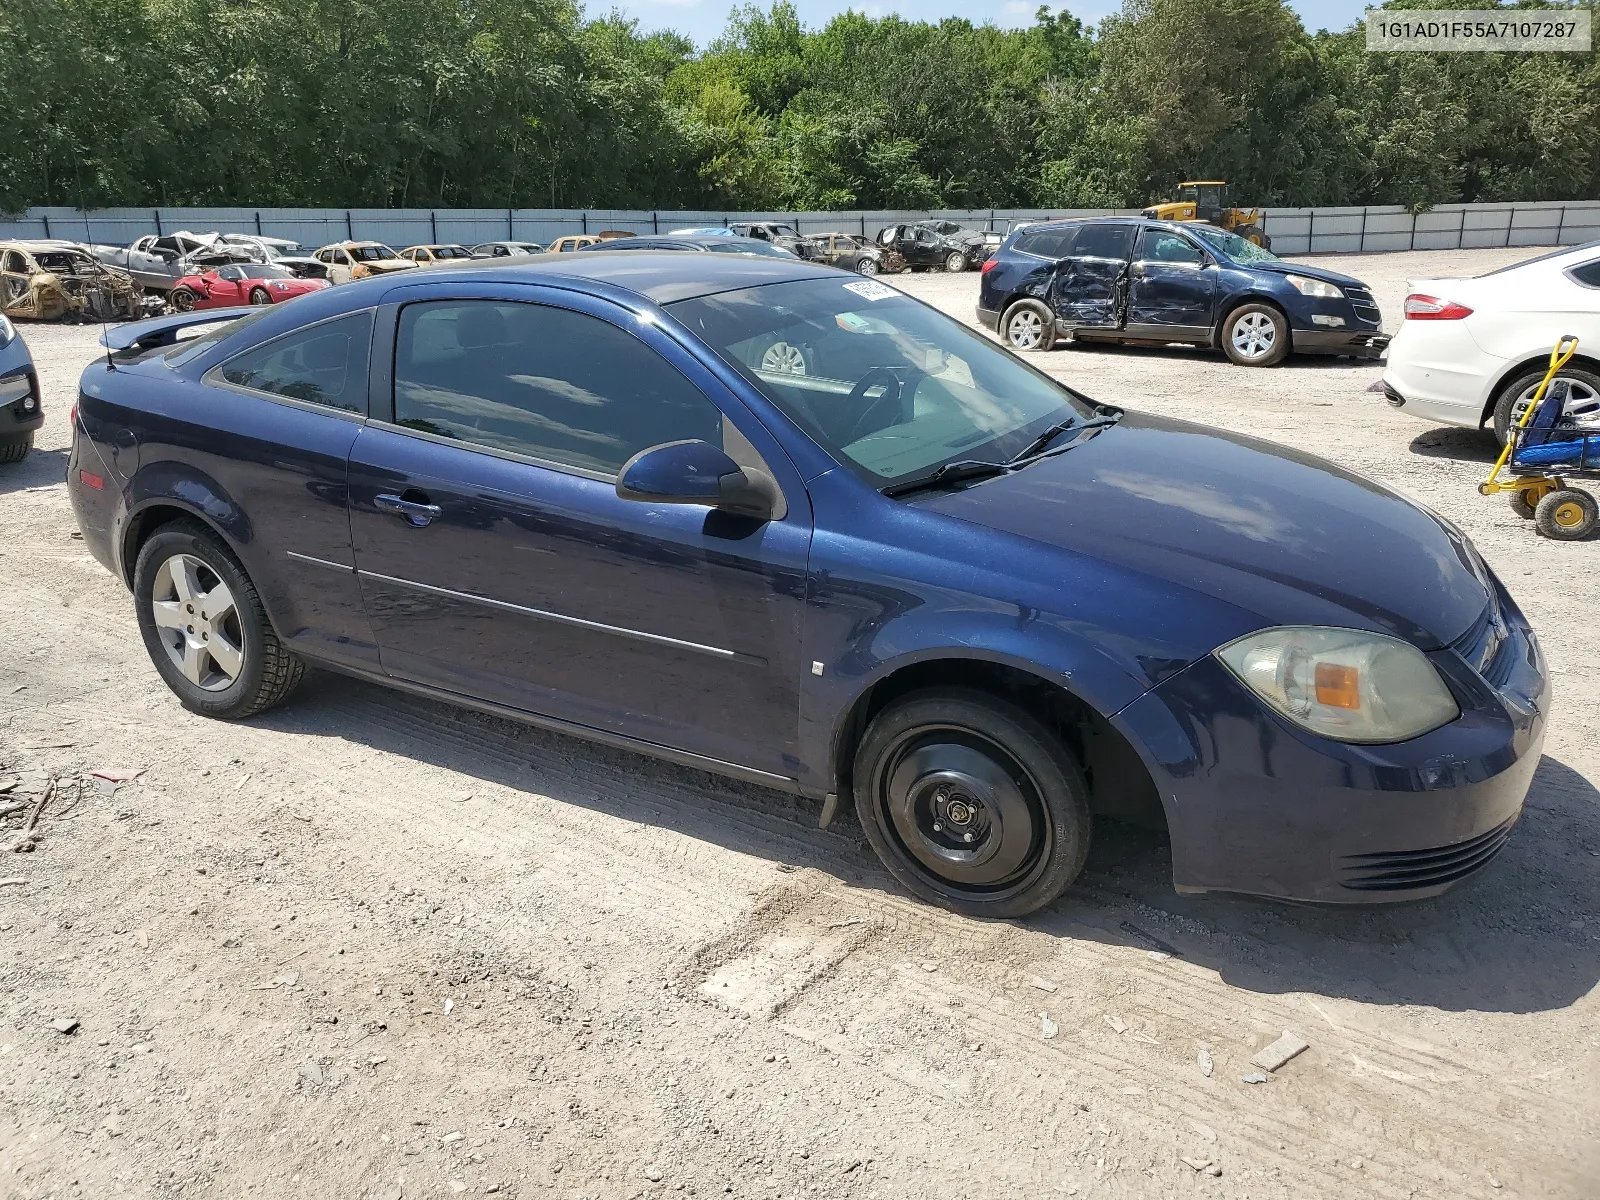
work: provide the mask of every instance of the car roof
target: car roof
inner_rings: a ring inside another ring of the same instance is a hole
[[[680,251],[639,250],[625,253],[597,252],[580,255],[539,255],[520,259],[516,264],[492,265],[481,260],[438,268],[426,273],[430,282],[446,278],[445,271],[463,272],[481,279],[532,284],[586,281],[626,289],[660,305],[749,287],[814,278],[849,281],[835,268],[810,265],[798,258],[717,253],[687,254]],[[406,278],[404,285],[416,286],[418,281]],[[399,279],[389,280],[396,286],[403,286]]]

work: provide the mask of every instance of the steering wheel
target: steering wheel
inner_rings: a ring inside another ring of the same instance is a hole
[[[851,391],[849,399],[853,405],[865,399],[866,392],[879,382],[885,385],[884,393],[864,408],[842,442],[847,445],[857,440],[873,415],[881,408],[888,406],[898,407],[903,389],[902,381],[892,368],[880,366],[871,369],[861,378]]]

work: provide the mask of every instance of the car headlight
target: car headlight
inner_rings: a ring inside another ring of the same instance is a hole
[[[16,338],[15,328],[6,316],[0,313],[0,348],[8,345]]]
[[[1405,741],[1458,718],[1459,707],[1435,668],[1415,646],[1391,637],[1350,629],[1286,626],[1252,633],[1216,650],[1215,655],[1256,695],[1297,725],[1319,735],[1343,742],[1382,743]]]
[[[1338,286],[1324,281],[1293,274],[1289,274],[1284,277],[1294,287],[1304,295],[1309,297],[1334,299],[1343,297],[1344,293]]]

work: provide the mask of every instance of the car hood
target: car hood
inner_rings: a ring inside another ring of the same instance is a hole
[[[1283,275],[1293,274],[1328,282],[1344,287],[1353,287],[1364,288],[1368,286],[1356,278],[1323,267],[1283,261],[1239,264],[1242,269],[1254,271],[1261,271]]]
[[[1153,577],[1232,607],[1246,626],[1305,624],[1361,628],[1392,634],[1425,649],[1438,649],[1460,638],[1484,611],[1490,595],[1479,559],[1461,534],[1428,510],[1366,478],[1294,449],[1188,423],[1129,413],[1116,425],[1085,436],[1077,445],[1020,471],[919,501],[921,507]]]

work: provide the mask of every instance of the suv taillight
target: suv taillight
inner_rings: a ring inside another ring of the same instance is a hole
[[[980,270],[980,274],[985,274],[999,265],[999,260],[994,257],[990,257],[982,263]]]
[[[1403,315],[1406,319],[1421,320],[1459,320],[1471,315],[1473,310],[1456,302],[1441,299],[1427,294],[1416,293],[1407,296],[1404,302]]]

